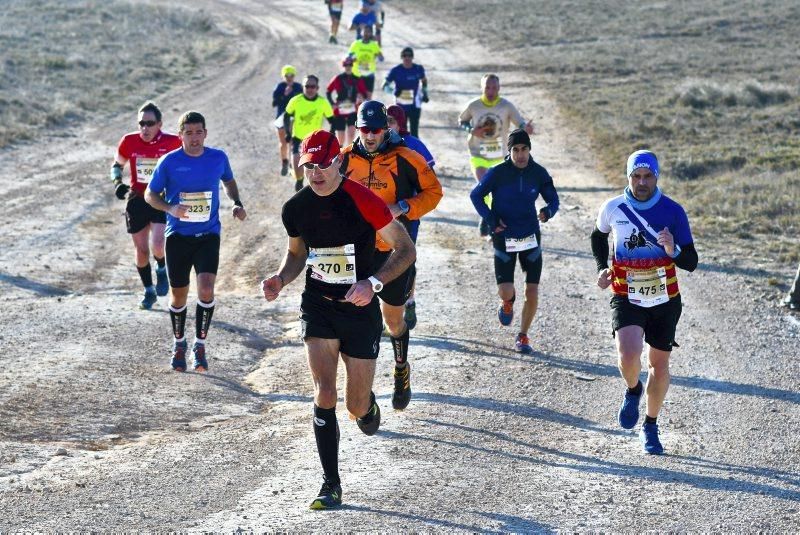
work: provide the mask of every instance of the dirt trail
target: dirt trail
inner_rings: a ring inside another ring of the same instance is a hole
[[[170,328],[163,298],[155,312],[136,311],[138,286],[118,204],[104,178],[117,138],[131,126],[128,115],[76,135],[0,153],[0,190],[7,205],[0,221],[8,230],[1,238],[0,283],[8,304],[0,313],[0,530],[155,529],[230,531],[235,529],[300,531],[387,530],[544,531],[556,530],[796,530],[800,527],[798,425],[797,323],[759,301],[753,284],[764,272],[728,261],[736,252],[706,250],[698,238],[702,266],[694,275],[681,274],[685,306],[672,366],[673,382],[661,420],[667,457],[642,456],[635,436],[618,428],[614,418],[621,390],[609,328],[608,297],[595,287],[588,237],[601,200],[616,194],[593,172],[593,160],[580,132],[569,131],[553,102],[521,69],[500,72],[504,91],[538,125],[532,153],[555,177],[563,208],[543,229],[544,263],[540,308],[531,338],[537,353],[527,358],[512,352],[514,332],[496,325],[491,249],[477,238],[463,133],[453,127],[461,107],[478,92],[479,79],[498,55],[447,33],[445,27],[388,3],[384,69],[395,64],[401,48],[411,43],[431,82],[431,103],[423,111],[421,135],[435,155],[446,198],[423,222],[418,246],[418,324],[411,341],[414,398],[407,412],[391,411],[391,348],[383,343],[375,385],[385,420],[377,436],[365,438],[339,407],[345,509],[320,515],[305,508],[320,479],[309,414],[311,390],[297,328],[298,284],[271,306],[258,297],[257,281],[276,267],[286,242],[278,211],[292,190],[292,182],[278,176],[268,94],[283,62],[329,77],[346,47],[324,45],[326,17],[320,2],[217,2],[205,0],[203,6],[221,17],[238,54],[201,84],[189,84],[159,98],[171,125],[187,107],[202,111],[209,120],[209,143],[229,152],[250,218],[242,224],[225,217],[217,310],[209,339],[210,375],[175,374],[166,370]],[[318,14],[299,22],[296,13]]]

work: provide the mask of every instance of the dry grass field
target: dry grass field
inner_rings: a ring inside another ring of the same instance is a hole
[[[497,52],[495,69],[502,75],[511,72],[528,74],[532,84],[548,88],[557,97],[580,131],[589,133],[604,173],[612,183],[623,184],[625,157],[634,150],[647,147],[659,154],[664,171],[663,188],[686,206],[696,230],[703,238],[732,239],[738,248],[783,262],[800,261],[800,101],[796,84],[800,76],[800,58],[796,50],[796,29],[800,21],[800,4],[788,1],[771,2],[706,0],[702,2],[621,2],[594,1],[534,2],[527,0],[488,0],[481,2],[408,0],[403,9],[433,11],[436,18],[452,21],[454,33],[478,39]]]
[[[192,76],[200,63],[223,54],[220,35],[211,22],[211,18],[203,12],[115,0],[89,0],[62,2],[51,0],[31,0],[23,2],[3,2],[0,12],[0,47],[3,51],[0,67],[0,147],[35,137],[39,133],[86,121],[100,121],[109,114],[134,109],[148,98],[155,98],[179,79]]]

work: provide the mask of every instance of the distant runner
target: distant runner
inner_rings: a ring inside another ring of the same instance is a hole
[[[338,44],[337,37],[338,31],[343,9],[343,0],[325,0],[325,4],[327,5],[331,22],[330,29],[329,43],[334,44]]]
[[[655,155],[648,151],[636,151],[627,160],[628,185],[623,194],[606,201],[601,208],[591,238],[591,245],[598,272],[597,283],[601,289],[611,287],[612,331],[616,339],[619,369],[628,387],[617,417],[622,428],[633,429],[639,420],[639,404],[644,388],[639,379],[644,340],[649,346],[646,415],[639,436],[647,454],[662,454],[664,450],[659,438],[657,419],[670,383],[669,358],[675,342],[676,327],[681,314],[682,305],[677,276],[677,267],[692,272],[699,263],[686,213],[680,205],[662,193],[658,187],[659,165]],[[608,268],[608,235],[613,232],[613,265]]]
[[[144,192],[152,176],[156,163],[161,156],[180,147],[181,143],[179,136],[162,132],[162,113],[153,102],[147,102],[138,110],[138,120],[139,130],[125,135],[119,142],[114,163],[111,168],[110,177],[115,187],[115,194],[118,199],[127,201],[125,210],[127,231],[131,236],[135,249],[135,265],[144,288],[144,294],[139,306],[143,309],[149,310],[157,300],[157,296],[166,296],[169,288],[165,263],[164,236],[166,218],[164,213],[151,207],[144,201]],[[150,240],[156,265],[157,282],[154,287],[150,259]],[[130,162],[130,185],[124,184],[122,180],[123,167]]]
[[[509,133],[507,145],[508,154],[503,162],[489,169],[472,191],[470,197],[475,208],[491,229],[494,252],[494,266],[499,296],[502,301],[498,309],[498,318],[503,327],[512,324],[515,297],[514,274],[517,258],[525,276],[525,299],[521,316],[520,329],[515,341],[515,350],[528,355],[533,352],[528,333],[538,307],[538,290],[543,263],[540,224],[549,221],[559,210],[559,198],[551,177],[545,168],[531,158],[531,142],[528,133],[520,128]],[[535,201],[540,195],[548,204],[537,211]],[[491,208],[486,204],[485,197],[489,194],[493,195]]]
[[[299,151],[302,139],[314,131],[321,128],[325,119],[332,124],[334,113],[332,108],[327,99],[322,97],[318,94],[319,78],[312,74],[305,77],[303,84],[304,89],[303,93],[292,98],[287,104],[285,114],[285,122],[287,131],[291,131],[293,162],[295,181],[295,192],[303,188],[303,171],[299,163],[300,156]],[[292,121],[291,127],[287,124]]]
[[[366,27],[362,39],[354,41],[349,48],[349,55],[353,57],[355,62],[353,69],[353,73],[363,79],[367,90],[367,95],[368,99],[372,98],[372,92],[374,91],[375,77],[377,66],[376,60],[382,62],[384,59],[380,45],[373,40],[372,30],[368,27]]]
[[[342,60],[343,72],[332,78],[327,87],[326,96],[334,111],[334,116],[332,120],[332,125],[341,146],[352,143],[355,137],[356,107],[366,99],[367,90],[362,79],[351,73],[354,61],[349,55]]]
[[[290,137],[287,133],[284,123],[284,114],[286,106],[291,98],[303,92],[303,88],[301,84],[295,81],[296,69],[291,65],[284,65],[281,70],[283,80],[276,85],[273,91],[272,98],[272,105],[275,110],[275,122],[276,132],[279,143],[279,156],[281,160],[281,176],[285,176],[288,174],[289,162],[289,147]]]
[[[401,106],[410,123],[410,132],[415,138],[419,136],[418,130],[420,120],[422,103],[429,102],[427,90],[427,80],[423,66],[413,62],[414,53],[412,47],[405,47],[401,53],[402,63],[392,68],[387,75],[383,84],[384,90],[394,95],[395,104]]]
[[[800,266],[798,266],[797,274],[794,279],[793,283],[789,292],[783,301],[785,306],[794,311],[800,310]]]
[[[510,130],[511,124],[526,131],[529,135],[533,134],[533,127],[530,122],[526,122],[511,102],[499,96],[500,86],[499,77],[495,74],[485,74],[481,79],[482,96],[470,102],[459,118],[460,125],[469,133],[468,144],[470,155],[470,164],[474,174],[475,180],[479,182],[490,168],[503,162],[505,152],[503,146]],[[479,230],[482,237],[488,237],[490,230],[485,220],[481,219]]]

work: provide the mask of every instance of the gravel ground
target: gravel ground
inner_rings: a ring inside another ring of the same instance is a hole
[[[615,414],[623,392],[609,326],[608,295],[596,288],[588,238],[601,201],[618,193],[599,178],[582,133],[568,130],[551,97],[529,84],[522,70],[503,76],[503,93],[538,125],[532,154],[554,175],[563,208],[543,229],[544,266],[539,311],[532,333],[534,356],[513,352],[514,330],[497,325],[491,246],[479,239],[468,193],[472,186],[462,132],[454,128],[458,111],[479,91],[479,78],[495,58],[491,51],[448,34],[445,23],[417,20],[389,2],[384,44],[389,68],[408,43],[429,74],[432,102],[424,109],[421,135],[435,154],[446,197],[422,225],[418,250],[418,326],[412,333],[413,400],[404,413],[390,410],[392,350],[384,341],[375,386],[385,418],[375,437],[364,437],[339,405],[344,508],[323,514],[306,509],[321,479],[310,416],[312,390],[298,334],[299,285],[271,305],[258,296],[258,281],[277,267],[286,239],[278,215],[294,184],[278,175],[268,97],[283,62],[330,76],[345,47],[324,44],[326,17],[320,2],[204,2],[200,4],[219,19],[237,52],[229,63],[209,66],[207,78],[159,97],[171,125],[183,109],[198,109],[208,117],[209,143],[229,152],[250,218],[243,223],[225,218],[217,309],[209,338],[210,374],[175,374],[168,370],[169,323],[163,298],[151,313],[136,310],[138,286],[119,204],[104,178],[119,134],[131,128],[129,116],[0,153],[0,189],[4,202],[0,282],[7,304],[0,312],[0,531],[174,530],[179,531],[624,531],[800,531],[798,348],[799,321],[781,310],[765,281],[786,276],[771,265],[740,261],[736,251],[709,247],[696,235],[701,264],[695,273],[680,275],[684,306],[671,368],[674,379],[659,421],[667,456],[644,456],[634,433],[618,428]],[[318,14],[299,23],[297,13]]]

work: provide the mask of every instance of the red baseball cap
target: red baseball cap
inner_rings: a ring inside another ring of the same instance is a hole
[[[299,165],[310,163],[317,165],[328,165],[340,153],[340,145],[336,136],[328,131],[322,130],[316,130],[306,137],[302,142],[300,149],[301,156],[299,160]]]

